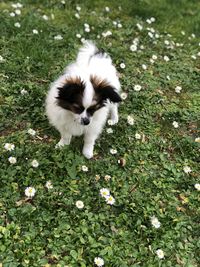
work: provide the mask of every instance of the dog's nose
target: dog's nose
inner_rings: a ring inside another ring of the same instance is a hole
[[[86,117],[81,119],[81,123],[84,125],[88,125],[90,123],[90,119],[89,119]]]

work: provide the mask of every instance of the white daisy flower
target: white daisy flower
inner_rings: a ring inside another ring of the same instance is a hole
[[[81,38],[81,42],[84,44],[86,42],[85,38]]]
[[[75,201],[77,202],[75,203],[77,208],[80,209],[81,209],[85,206],[84,205],[83,201],[77,200],[79,201]]]
[[[141,139],[141,135],[137,133],[136,132],[135,137],[137,140]]]
[[[185,35],[185,31],[181,31],[181,34],[184,35]]]
[[[121,63],[120,66],[121,69],[124,69],[126,67],[124,63]]]
[[[175,88],[175,92],[178,93],[180,93],[182,89],[182,87],[180,86],[176,86]]]
[[[147,70],[147,65],[143,64],[142,65],[142,69]]]
[[[21,26],[22,25],[18,22],[17,21],[14,25],[15,27],[20,28]]]
[[[155,60],[157,60],[158,56],[157,58],[157,55],[152,55],[152,59]]]
[[[168,62],[170,60],[168,56],[165,56],[163,57],[164,61]]]
[[[105,175],[104,179],[107,181],[109,181],[111,178],[111,176],[109,175]]]
[[[120,95],[123,101],[124,100],[127,98],[128,94],[126,92],[122,92],[124,93],[120,93],[122,94]]]
[[[151,38],[155,37],[154,36],[152,32],[148,32],[148,36]]]
[[[173,122],[172,124],[174,128],[178,128],[179,126],[178,122],[174,121]]]
[[[151,22],[155,22],[156,19],[153,17],[150,18]]]
[[[111,128],[107,128],[106,131],[108,134],[112,134],[113,133],[113,129]]]
[[[153,227],[158,228],[162,225],[161,224],[158,219],[157,217],[153,216],[151,218],[151,223]]]
[[[37,29],[33,29],[33,34],[38,34],[39,33]]]
[[[115,124],[113,122],[110,118],[107,122],[109,126],[110,125],[111,126]]]
[[[199,53],[198,51],[197,56],[200,56],[200,52]]]
[[[62,0],[61,3],[61,4],[65,5],[66,4],[65,0]]]
[[[31,163],[32,167],[37,168],[39,166],[39,162],[38,161],[34,159]]]
[[[55,38],[53,39],[58,40],[62,40],[64,38],[60,35],[57,35],[53,37]]]
[[[191,58],[195,60],[198,58],[194,55],[192,55]]]
[[[165,45],[169,45],[171,43],[167,40],[164,41]]]
[[[142,86],[137,84],[138,85],[134,85],[134,91],[140,91],[142,88]]]
[[[75,13],[75,17],[78,19],[80,19],[80,15],[77,13]]]
[[[107,37],[112,35],[112,32],[110,31],[106,31],[108,32],[103,32],[102,35],[103,37]]]
[[[115,149],[110,149],[110,153],[113,155],[117,154],[117,150]]]
[[[51,181],[47,181],[45,185],[46,188],[49,189],[53,189],[53,186]]]
[[[110,8],[106,6],[105,9],[106,12],[110,12]]]
[[[144,48],[143,44],[142,46],[141,44],[140,49],[143,50]]]
[[[130,50],[133,52],[137,51],[137,45],[133,44],[130,46]]]
[[[110,193],[109,189],[105,188],[101,188],[103,189],[100,189],[100,195],[105,198],[110,195]]]
[[[16,9],[15,12],[16,15],[21,15],[21,10],[20,9]]]
[[[171,80],[170,76],[168,75],[166,76],[167,80]]]
[[[200,191],[200,184],[198,183],[194,185],[195,189],[197,189],[197,191]]]
[[[0,61],[1,63],[5,61],[5,60],[0,54]],[[8,76],[7,75],[7,77],[8,77]]]
[[[23,95],[24,95],[28,93],[28,91],[24,89],[23,89],[19,92]]]
[[[193,32],[191,35],[192,38],[195,38],[196,36]]]
[[[15,146],[14,144],[10,143],[6,143],[4,146],[4,147],[7,151],[11,151],[14,150]]]
[[[157,252],[156,253],[158,257],[158,258],[163,259],[164,258],[164,254],[163,250],[159,249],[155,251]]]
[[[15,164],[17,162],[16,157],[12,157],[12,156],[8,158],[8,160],[11,164]]]
[[[139,30],[141,31],[143,28],[143,26],[141,24],[137,23],[136,25]]]
[[[110,195],[105,197],[106,199],[106,203],[110,205],[113,205],[115,203],[115,199]]]
[[[36,131],[30,128],[28,131],[28,135],[29,133],[30,135],[35,136],[36,135]]]
[[[9,15],[12,17],[15,17],[16,14],[13,12],[12,11]]]
[[[195,142],[200,143],[200,137],[196,137],[198,138],[195,138]]]
[[[33,187],[27,187],[25,190],[25,195],[29,198],[35,197],[34,196],[36,192],[35,188]]]
[[[187,174],[193,171],[191,169],[189,166],[184,166],[183,169],[183,171]]]
[[[49,19],[47,15],[43,15],[42,18],[47,21]]]
[[[104,260],[103,259],[99,257],[95,257],[94,262],[98,267],[102,267],[104,264]]]
[[[149,25],[150,24],[152,23],[151,19],[147,19],[146,21]]]
[[[81,7],[80,6],[76,6],[76,9],[79,13],[81,11]]]
[[[80,39],[82,37],[81,34],[76,34],[76,37]]]
[[[85,28],[85,32],[90,32],[90,28]]]
[[[150,62],[152,64],[156,63],[155,62],[151,57]]]
[[[81,167],[81,168],[83,172],[88,172],[88,167],[84,165]]]
[[[135,121],[133,117],[129,115],[127,117],[127,121],[129,125],[134,125]]]
[[[122,28],[122,24],[120,23],[118,23],[117,26],[118,28]]]

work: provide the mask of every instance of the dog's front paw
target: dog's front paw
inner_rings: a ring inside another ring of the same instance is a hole
[[[82,152],[84,156],[88,159],[92,158],[93,156],[93,149],[87,148],[83,148],[83,151]]]
[[[116,116],[111,116],[111,119],[109,121],[111,122],[108,124],[113,125],[114,125],[118,123],[119,119],[118,115],[114,115]]]
[[[72,139],[65,139],[61,138],[59,142],[56,144],[55,148],[60,148],[64,146],[65,145],[69,145],[70,144],[70,140]]]

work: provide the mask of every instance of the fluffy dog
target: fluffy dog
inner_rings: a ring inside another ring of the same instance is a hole
[[[118,123],[118,104],[121,100],[119,93],[120,89],[120,84],[115,67],[113,66],[111,58],[106,53],[102,52],[91,42],[87,41],[79,51],[75,62],[71,64],[65,69],[64,74],[59,77],[52,85],[48,93],[46,100],[46,112],[50,122],[61,134],[61,138],[57,146],[69,145],[72,136],[84,135],[83,155],[88,159],[93,157],[93,152],[95,141],[101,133],[109,114],[113,124]]]

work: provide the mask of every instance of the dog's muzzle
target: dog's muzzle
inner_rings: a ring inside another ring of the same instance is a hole
[[[85,118],[81,118],[81,124],[84,125],[88,125],[90,123],[90,119],[86,117]]]

